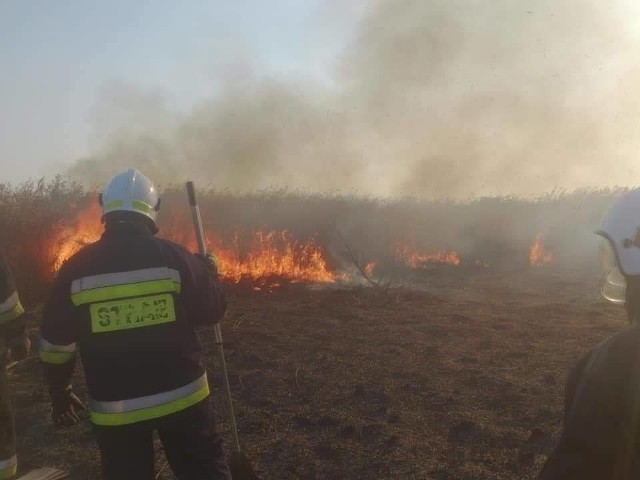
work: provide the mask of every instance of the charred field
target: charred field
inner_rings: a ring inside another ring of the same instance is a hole
[[[526,479],[535,477],[560,432],[564,381],[569,369],[585,351],[625,324],[624,312],[598,298],[597,242],[592,233],[618,190],[555,195],[533,201],[517,199],[482,199],[464,204],[378,201],[337,197],[324,198],[284,193],[240,197],[209,192],[202,204],[207,229],[219,235],[210,242],[223,251],[228,238],[236,239],[226,282],[231,307],[222,327],[228,367],[242,445],[262,479]],[[30,331],[35,346],[42,306],[59,252],[70,237],[75,243],[88,229],[80,220],[91,203],[91,195],[64,185],[38,185],[5,191],[0,199],[16,217],[0,218],[22,241],[19,248],[3,237],[0,241],[27,299]],[[10,370],[22,469],[59,465],[69,470],[73,479],[99,479],[99,458],[88,421],[68,430],[54,430],[49,421],[49,404],[36,356]],[[209,361],[219,427],[230,449],[232,440],[220,376],[213,353],[212,331],[200,333]],[[188,221],[181,203],[183,193],[176,190],[167,194],[166,229],[189,245]],[[297,271],[321,268],[332,276],[330,281],[288,277],[281,272],[287,261],[298,258]],[[270,269],[252,278],[244,267],[260,265],[255,249],[270,249]],[[157,447],[158,478],[169,479],[161,446]],[[242,234],[230,233],[228,232],[289,232],[257,235],[260,241],[242,243]],[[45,204],[50,210],[39,220],[16,214],[29,208],[39,213]],[[76,372],[75,385],[81,397],[87,397],[81,372]]]
[[[534,479],[558,435],[561,422],[563,383],[569,368],[589,348],[624,324],[623,312],[597,299],[597,281],[585,281],[584,276],[544,269],[513,271],[506,275],[483,271],[463,275],[453,271],[419,275],[411,288],[311,288],[295,285],[265,293],[230,287],[231,307],[223,326],[229,372],[241,441],[261,479],[362,479],[377,478],[412,479]],[[17,366],[11,373],[17,417],[18,446],[22,467],[59,466],[69,469],[74,480],[99,478],[99,456],[87,421],[69,430],[55,430],[49,422],[48,397],[40,382],[40,370],[36,361]],[[219,427],[229,448],[233,443],[212,344],[212,332],[201,332],[209,355]],[[74,383],[82,396],[86,395],[80,371]],[[34,338],[40,312],[31,311]],[[161,469],[165,460],[158,444],[157,468]],[[173,478],[165,469],[158,478]]]

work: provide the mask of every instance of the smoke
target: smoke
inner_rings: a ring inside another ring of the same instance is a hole
[[[322,192],[356,192],[381,196],[413,195],[426,198],[465,198],[482,195],[536,195],[558,188],[638,184],[634,165],[640,141],[637,131],[640,76],[636,66],[638,31],[628,19],[640,13],[633,1],[559,0],[492,0],[383,0],[373,3],[358,21],[352,39],[335,62],[329,87],[310,80],[279,78],[260,74],[260,69],[249,61],[232,63],[222,70],[210,96],[185,114],[169,107],[165,94],[120,87],[107,93],[94,115],[99,133],[94,154],[73,164],[68,173],[84,182],[101,183],[112,173],[134,165],[162,183],[191,176],[219,188],[243,191],[284,186]]]

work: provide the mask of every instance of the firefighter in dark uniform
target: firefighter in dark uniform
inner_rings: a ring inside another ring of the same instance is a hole
[[[159,205],[159,197],[151,181],[134,168],[113,177],[100,196],[105,230],[100,240],[85,247],[67,261],[60,270],[43,313],[40,350],[53,408],[53,422],[61,426],[78,422],[77,409],[82,407],[70,384],[77,349],[82,362],[88,387],[90,417],[101,453],[103,475],[106,480],[150,480],[154,478],[153,432],[158,431],[170,466],[179,480],[230,479],[220,436],[216,433],[202,348],[195,331],[197,327],[213,325],[222,319],[226,310],[226,302],[213,260],[192,254],[181,246],[154,236],[157,231],[155,220]]]
[[[606,216],[598,233],[603,237],[601,258],[604,269],[602,293],[606,299],[625,306],[629,322],[628,327],[603,341],[581,359],[570,373],[565,390],[565,408],[563,432],[555,448],[548,459],[539,477],[544,480],[640,480],[640,189],[626,194],[615,203]]]
[[[11,405],[7,374],[7,363],[11,360],[21,361],[29,354],[30,342],[25,332],[24,311],[16,289],[12,273],[4,258],[0,258],[0,309],[0,480],[13,478],[17,471],[16,438],[14,420]]]

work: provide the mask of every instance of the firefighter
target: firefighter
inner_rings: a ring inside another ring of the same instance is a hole
[[[0,258],[0,297],[3,301],[0,305],[0,453],[0,479],[9,479],[14,477],[17,471],[16,440],[14,420],[11,405],[7,374],[7,364],[9,360],[22,360],[27,357],[30,349],[30,342],[26,334],[24,318],[24,310],[15,286],[13,275],[4,258]]]
[[[617,201],[606,215],[598,234],[602,237],[601,260],[604,268],[601,293],[607,300],[624,305],[629,323],[628,327],[604,340],[581,359],[570,373],[565,390],[564,422],[562,435],[540,474],[542,480],[623,480],[640,478],[640,188],[627,193]]]
[[[157,431],[171,469],[179,480],[231,479],[221,439],[216,432],[202,347],[194,330],[198,327],[214,325],[222,319],[227,308],[214,259],[192,254],[181,246],[154,236],[158,230],[155,222],[160,200],[153,183],[138,170],[130,169],[113,177],[99,196],[105,230],[99,241],[85,247],[65,262],[59,272],[43,313],[41,353],[52,403],[53,422],[58,426],[73,425],[79,421],[78,410],[84,407],[74,394],[71,381],[77,350],[82,361],[89,395],[90,417],[100,450],[103,475],[106,480],[150,480],[154,478],[153,432]]]

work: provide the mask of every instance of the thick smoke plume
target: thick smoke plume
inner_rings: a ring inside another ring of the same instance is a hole
[[[101,133],[95,154],[74,164],[68,173],[88,183],[101,182],[115,171],[134,165],[163,182],[190,177],[208,180],[214,187],[242,191],[285,186],[323,192],[347,191],[380,196],[414,195],[426,198],[464,198],[481,195],[536,195],[557,188],[637,184],[636,155],[640,150],[639,121],[640,77],[636,66],[638,33],[631,21],[640,11],[633,1],[559,0],[382,0],[367,9],[357,24],[354,36],[334,65],[331,88],[309,81],[260,76],[250,65],[232,65],[210,96],[185,115],[167,108],[161,95],[119,90],[107,95],[95,128]]]

